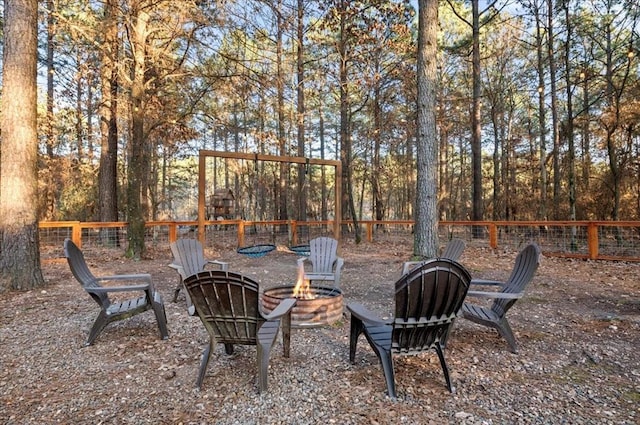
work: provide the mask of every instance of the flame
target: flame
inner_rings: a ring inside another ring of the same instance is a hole
[[[316,297],[312,293],[310,286],[310,281],[304,278],[304,272],[299,269],[297,278],[296,283],[293,290],[293,297],[300,299],[313,299]]]

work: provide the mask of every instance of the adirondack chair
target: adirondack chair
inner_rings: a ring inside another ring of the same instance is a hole
[[[206,260],[204,257],[204,250],[202,245],[197,239],[191,239],[186,238],[180,239],[170,244],[170,246],[175,261],[168,265],[179,273],[179,280],[175,288],[173,302],[177,302],[178,295],[183,285],[184,280],[189,276],[204,270],[209,265],[214,265],[218,267],[222,270],[228,270],[228,263],[216,260]],[[186,301],[188,312],[191,316],[196,313],[188,293],[185,292]]]
[[[359,335],[363,333],[380,361],[385,377],[389,397],[396,398],[396,392],[393,361],[392,354],[413,355],[434,349],[438,355],[448,389],[453,392],[447,364],[444,355],[444,342],[454,321],[462,306],[471,278],[465,268],[455,261],[447,259],[432,259],[421,264],[400,278],[395,284],[395,318],[387,320],[378,318],[361,304],[351,303],[346,306],[351,315],[350,342],[350,362],[355,365],[355,354]]]
[[[224,344],[226,354],[233,354],[233,344],[250,345],[257,345],[257,364],[259,372],[259,392],[267,391],[267,372],[270,353],[280,327],[282,327],[284,356],[289,357],[290,349],[291,310],[296,303],[296,299],[284,299],[269,315],[262,315],[259,309],[259,284],[246,276],[233,272],[217,270],[201,271],[186,278],[184,284],[191,297],[197,313],[209,335],[210,340],[204,351],[196,383],[197,387],[201,388],[211,353],[218,342]]]
[[[164,305],[160,293],[155,290],[149,274],[133,274],[95,277],[89,269],[82,252],[70,239],[65,239],[64,244],[64,252],[73,275],[96,303],[100,306],[101,310],[90,331],[85,346],[91,345],[106,326],[112,322],[128,318],[153,308],[162,340],[167,339],[168,335]],[[117,292],[143,292],[142,296],[122,302],[112,302],[108,294]],[[144,283],[124,286],[101,286],[100,282],[107,281],[140,281]]]
[[[440,258],[445,258],[453,260],[458,261],[464,250],[466,246],[466,244],[463,239],[453,238],[448,242],[440,256]],[[408,261],[403,264],[402,275],[403,275],[424,261]]]
[[[297,260],[298,274],[303,275],[305,280],[314,281],[332,282],[334,287],[340,289],[340,284],[341,270],[344,264],[343,258],[337,256],[338,240],[327,237],[318,237],[310,241],[309,245],[310,253],[308,257],[302,257]],[[305,265],[307,261],[311,263],[311,271],[305,271]]]
[[[523,295],[526,287],[533,278],[540,261],[540,250],[538,246],[532,243],[527,246],[517,255],[512,272],[506,282],[481,279],[472,279],[471,288],[468,292],[468,297],[477,297],[493,299],[491,307],[483,306],[465,302],[462,309],[463,317],[473,322],[496,329],[499,334],[507,341],[513,353],[517,353],[518,348],[515,337],[506,316],[508,311]],[[501,291],[481,291],[474,289],[481,286],[489,286],[498,287]]]

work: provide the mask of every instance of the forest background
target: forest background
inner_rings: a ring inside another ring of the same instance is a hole
[[[120,221],[195,218],[199,149],[333,159],[342,161],[342,219],[413,219],[416,184],[416,3],[397,1],[189,1],[107,0],[100,2],[50,0],[39,2],[39,141],[40,220]],[[565,220],[569,219],[638,220],[640,216],[640,73],[637,0],[542,0],[471,2],[449,0],[439,2],[437,128],[439,152],[438,215],[441,220]],[[331,168],[256,161],[207,161],[207,196],[220,187],[234,192],[237,216],[247,220],[331,217],[335,179]]]

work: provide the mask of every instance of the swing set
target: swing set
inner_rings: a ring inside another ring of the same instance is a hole
[[[332,166],[335,170],[335,188],[334,193],[335,211],[333,223],[333,233],[336,240],[340,240],[341,195],[341,183],[342,169],[340,161],[288,156],[281,156],[205,150],[199,150],[198,187],[198,240],[204,245],[205,241],[206,201],[206,162],[207,158],[221,158],[252,161],[266,161],[282,163],[311,165]],[[267,244],[256,245],[238,248],[238,253],[254,258],[261,257],[275,249],[275,245]],[[305,255],[308,251],[308,246],[302,245],[298,245],[289,248],[294,252],[300,255]]]

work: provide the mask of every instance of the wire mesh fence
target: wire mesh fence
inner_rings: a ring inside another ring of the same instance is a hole
[[[443,245],[452,238],[462,238],[469,246],[518,251],[529,242],[536,242],[545,254],[577,258],[640,261],[640,222],[439,222],[438,235]],[[319,221],[259,221],[224,220],[205,222],[204,237],[205,246],[221,251],[259,245],[271,245],[289,247],[307,244],[311,239],[321,236],[334,236],[333,222]],[[63,257],[62,246],[65,238],[71,238],[85,250],[110,248],[125,250],[128,244],[127,223],[121,222],[114,223],[80,222],[40,222],[40,246],[43,259]],[[341,238],[358,239],[365,243],[414,244],[414,223],[410,221],[363,221],[356,223],[343,221],[339,230]],[[170,243],[179,238],[199,238],[197,222],[158,221],[146,223],[145,246],[160,249],[168,248]]]

